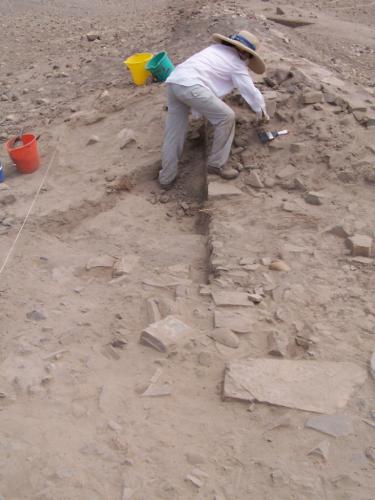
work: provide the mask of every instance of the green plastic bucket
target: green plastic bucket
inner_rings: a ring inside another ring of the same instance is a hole
[[[152,59],[148,61],[146,65],[146,69],[151,72],[154,77],[160,82],[164,82],[168,77],[173,70],[174,70],[174,66],[168,55],[166,51],[162,51],[155,55]]]

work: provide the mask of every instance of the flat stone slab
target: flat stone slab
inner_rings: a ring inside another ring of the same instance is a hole
[[[349,362],[303,361],[267,359],[244,359],[229,362],[226,368],[224,381],[223,398],[258,402],[319,413],[333,413],[339,409],[344,408],[355,389],[364,383],[367,377],[366,369]]]
[[[243,334],[248,333],[252,331],[252,324],[251,319],[244,315],[239,312],[223,311],[219,310],[215,310],[214,315],[214,322],[215,328],[227,328],[238,334]]]
[[[310,428],[329,435],[336,437],[340,437],[348,435],[354,433],[353,423],[351,418],[347,416],[338,414],[336,415],[323,415],[310,417],[305,424],[305,427]]]
[[[245,292],[232,292],[218,291],[216,292],[212,292],[212,296],[216,305],[219,306],[252,306],[252,302],[250,302],[248,294]]]
[[[239,189],[227,182],[226,183],[216,182],[209,182],[208,187],[208,200],[212,200],[228,198],[243,195],[243,192]]]
[[[173,316],[167,316],[167,317],[148,326],[142,333],[140,339],[141,344],[147,345],[153,347],[161,352],[170,352],[176,349],[177,346],[182,345],[188,341],[192,332],[191,328],[179,319]]]

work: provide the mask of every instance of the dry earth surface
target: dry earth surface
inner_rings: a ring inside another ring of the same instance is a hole
[[[1,148],[7,182],[0,184],[0,487],[0,500],[171,500],[184,499],[231,500],[285,499],[372,500],[375,492],[375,387],[368,361],[375,350],[375,280],[374,267],[375,213],[375,1],[327,1],[176,1],[0,0],[0,141],[23,130],[39,133],[43,167],[31,176],[20,176]],[[166,103],[163,83],[134,87],[122,61],[133,52],[167,50],[175,64],[207,45],[213,32],[229,33],[246,28],[258,34],[269,71],[255,80],[267,99],[272,119],[269,130],[288,129],[289,134],[263,146],[257,137],[253,114],[236,94],[227,97],[238,118],[232,161],[241,172],[233,183],[206,178],[205,159],[211,132],[202,122],[192,122],[176,188],[166,193],[159,190],[154,178],[159,165]],[[141,333],[154,319],[176,316],[188,326],[186,341],[161,352],[140,342]],[[333,437],[306,426],[311,417],[333,412]],[[292,18],[313,23],[296,29],[269,20],[279,7],[278,18]],[[257,366],[255,376],[235,379],[237,360]],[[14,247],[15,240],[40,185],[41,191]],[[283,370],[291,363],[300,370],[292,382]],[[364,243],[350,247],[350,237],[366,236]],[[86,34],[97,33],[99,38],[89,43]],[[305,374],[317,366],[317,378]],[[336,385],[336,367],[343,367]]]

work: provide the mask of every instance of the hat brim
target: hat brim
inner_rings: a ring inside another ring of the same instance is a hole
[[[238,48],[245,52],[247,52],[253,56],[248,62],[248,66],[254,73],[258,74],[262,74],[266,71],[266,67],[264,62],[260,56],[254,51],[245,45],[237,41],[224,36],[219,34],[213,34],[212,39],[217,42],[225,41]]]

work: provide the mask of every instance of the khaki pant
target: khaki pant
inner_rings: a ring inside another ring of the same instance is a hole
[[[214,127],[214,134],[212,150],[208,160],[208,165],[221,168],[225,165],[229,157],[235,131],[235,112],[212,92],[204,86],[196,85],[188,87],[175,84],[167,84],[168,100],[168,112],[166,122],[162,155],[162,168],[159,174],[159,180],[161,184],[168,184],[174,180],[177,175],[178,163],[181,157],[186,136],[190,109],[194,110],[206,118]]]

